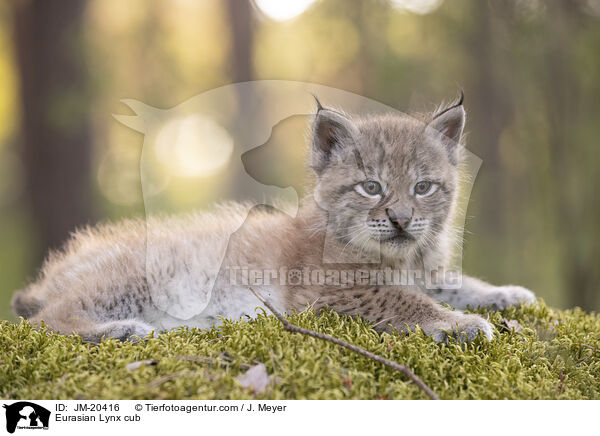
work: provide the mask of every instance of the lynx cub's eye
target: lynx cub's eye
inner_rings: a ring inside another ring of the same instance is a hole
[[[415,185],[414,190],[415,195],[420,196],[425,196],[433,194],[437,189],[438,185],[433,183],[429,181],[420,181]]]
[[[379,182],[373,181],[368,180],[360,183],[355,186],[355,190],[360,194],[366,197],[372,198],[380,196],[382,192],[382,188]]]

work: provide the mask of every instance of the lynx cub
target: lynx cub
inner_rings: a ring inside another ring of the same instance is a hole
[[[459,289],[429,288],[418,283],[392,284],[361,280],[358,273],[364,270],[416,271],[425,274],[444,266],[452,244],[452,233],[449,222],[456,202],[461,138],[466,116],[461,100],[430,115],[424,120],[398,115],[351,117],[319,105],[312,129],[311,168],[315,176],[314,194],[304,199],[298,215],[294,219],[283,213],[256,208],[246,218],[246,209],[236,204],[223,206],[212,214],[193,214],[162,219],[153,218],[85,229],[76,233],[61,252],[52,254],[45,263],[38,281],[14,295],[14,312],[35,322],[44,321],[51,329],[66,334],[76,332],[86,341],[99,342],[103,336],[126,340],[182,325],[205,328],[219,322],[219,317],[236,318],[255,315],[259,301],[249,291],[247,282],[236,280],[249,271],[322,271],[328,278],[340,276],[332,273],[356,273],[349,286],[328,280],[307,281],[289,274],[251,287],[281,311],[303,310],[311,303],[317,309],[329,307],[340,313],[361,316],[373,322],[376,329],[412,329],[418,325],[436,341],[446,341],[450,335],[469,340],[481,333],[491,341],[494,328],[480,316],[461,312],[467,305],[500,308],[536,300],[532,292],[519,286],[495,286],[464,275]],[[445,302],[459,310],[448,309],[440,304]],[[145,242],[152,237],[152,250]]]

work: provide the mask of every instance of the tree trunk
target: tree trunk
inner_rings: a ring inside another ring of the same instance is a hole
[[[502,171],[499,153],[499,138],[510,117],[510,102],[506,93],[506,89],[497,72],[497,55],[494,45],[493,23],[492,11],[487,1],[476,1],[472,6],[475,20],[475,29],[471,34],[469,40],[472,56],[472,87],[467,93],[466,99],[469,110],[470,125],[477,127],[470,142],[483,161],[482,165],[482,177],[484,193],[481,214],[481,220],[488,235],[501,239],[505,231],[504,214],[504,194],[502,188]],[[499,3],[494,5],[498,8],[503,5]]]
[[[19,71],[22,102],[22,155],[25,168],[26,190],[39,243],[39,259],[50,248],[58,248],[74,228],[88,222],[91,216],[90,185],[90,133],[88,116],[89,108],[87,74],[83,60],[82,35],[82,18],[87,2],[80,0],[27,0],[12,2],[12,11],[14,15],[14,38]]]
[[[598,239],[600,234],[594,212],[590,213],[592,206],[585,203],[596,194],[589,186],[590,181],[584,177],[585,173],[594,171],[595,165],[582,161],[577,148],[573,148],[571,143],[576,137],[579,122],[586,114],[581,113],[582,89],[578,78],[572,49],[575,45],[576,26],[579,22],[576,10],[568,0],[551,3],[548,10],[551,27],[547,33],[553,36],[549,41],[545,59],[546,80],[542,81],[547,99],[545,104],[549,120],[549,139],[551,172],[553,177],[549,178],[547,183],[554,195],[554,211],[556,226],[556,233],[561,241],[561,263],[565,290],[569,297],[568,306],[578,306],[586,310],[597,310],[597,285],[600,280],[600,273],[597,266],[599,249]],[[569,183],[570,175],[576,173],[580,174],[575,186]],[[578,191],[590,193],[585,201],[581,196],[575,197]]]
[[[227,0],[226,5],[229,22],[229,29],[231,42],[229,63],[232,82],[237,83],[254,80],[253,63],[254,19],[252,7],[249,0]],[[245,115],[251,113],[256,117],[260,117],[260,107],[255,104],[256,100],[251,88],[240,88],[237,97],[238,106],[234,124],[238,126],[238,132],[242,132],[253,127]],[[247,182],[245,171],[240,160],[235,162],[232,168],[232,177],[229,195],[233,198],[241,199],[255,194]],[[241,151],[246,151],[245,137],[235,137],[235,147]]]
[[[230,63],[232,71],[232,78],[234,83],[252,80],[253,78],[252,56],[253,40],[253,31],[252,8],[249,0],[227,0],[227,11],[229,18],[229,27],[232,46]]]

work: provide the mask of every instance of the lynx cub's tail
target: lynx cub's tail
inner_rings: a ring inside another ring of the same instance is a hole
[[[43,307],[44,303],[32,288],[32,286],[28,287],[15,293],[11,303],[14,313],[24,318],[30,318],[37,314]]]

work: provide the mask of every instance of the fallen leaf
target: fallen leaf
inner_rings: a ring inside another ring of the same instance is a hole
[[[520,332],[522,329],[522,327],[520,323],[516,320],[511,320],[507,322],[507,326],[515,332]]]
[[[517,333],[521,331],[522,329],[522,325],[516,320],[509,320],[505,318],[503,318],[500,324],[496,324],[499,328],[500,331],[504,331]]]
[[[141,367],[144,366],[156,365],[158,361],[152,360],[145,360],[141,361],[137,361],[127,364],[126,367],[127,370],[132,371],[136,370]]]
[[[272,376],[268,375],[266,367],[263,363],[259,363],[249,369],[243,374],[237,377],[238,382],[245,388],[252,388],[255,393],[260,393],[264,391],[269,383],[271,382]]]
[[[352,379],[350,377],[346,376],[342,378],[342,381],[346,387],[346,388],[351,389],[352,387]]]

